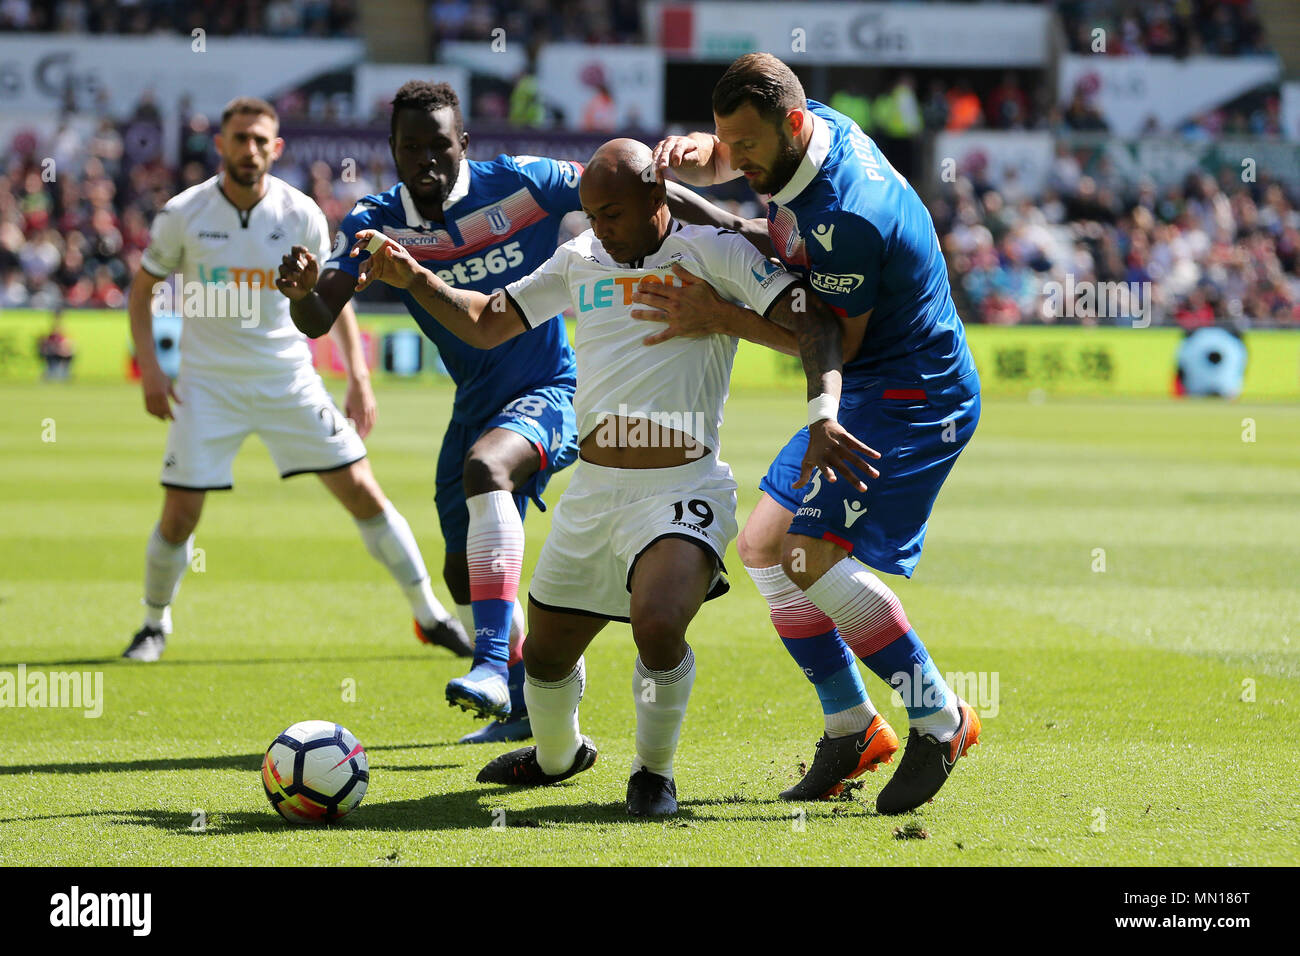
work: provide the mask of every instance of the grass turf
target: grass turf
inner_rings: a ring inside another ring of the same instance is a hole
[[[621,805],[633,745],[632,644],[627,626],[612,623],[590,649],[582,725],[602,750],[596,768],[563,786],[519,793],[473,783],[479,766],[503,748],[452,746],[474,723],[442,702],[442,685],[465,665],[414,642],[404,600],[366,553],[350,520],[311,476],[279,481],[262,446],[249,441],[236,464],[236,491],[211,496],[197,536],[205,571],[186,576],[175,611],[177,632],[160,664],[139,666],[116,658],[138,625],[144,544],[161,502],[156,478],[164,434],[129,385],[4,385],[0,398],[0,671],[103,671],[105,706],[97,720],[70,709],[0,709],[0,865],[225,864],[1295,864],[1300,861],[1295,775],[1300,694],[1300,553],[1300,408],[1185,402],[986,401],[982,424],[940,497],[916,579],[889,579],[942,671],[984,675],[985,736],[934,802],[906,819],[875,816],[873,796],[893,768],[868,776],[849,801],[797,806],[776,802],[821,733],[817,699],[771,632],[764,606],[731,550],[732,594],[705,606],[689,634],[700,668],[676,766],[683,812],[671,822],[628,822]],[[334,829],[291,829],[268,808],[257,773],[262,751],[280,729],[307,717],[340,721],[367,745],[373,780],[362,808]],[[370,455],[382,486],[415,527],[431,567],[441,566],[431,478],[451,395],[446,389],[383,385]],[[799,397],[738,393],[730,401],[723,448],[741,483],[741,520],[755,504],[757,478],[803,414]],[[884,684],[868,674],[868,691],[901,734],[907,721]],[[525,580],[546,532],[549,515],[529,512]],[[547,493],[552,503],[568,483],[563,473]],[[910,820],[926,838],[899,839]]]

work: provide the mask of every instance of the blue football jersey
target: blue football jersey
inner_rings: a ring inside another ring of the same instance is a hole
[[[845,390],[879,387],[891,397],[961,401],[979,392],[979,379],[952,297],[940,244],[928,209],[903,176],[897,173],[872,140],[850,118],[810,99],[806,107],[814,114],[813,133],[805,156],[788,184],[769,199],[768,231],[780,259],[791,269],[808,277],[813,288],[840,316],[857,316],[873,310],[858,355],[844,367]]]
[[[415,259],[451,285],[488,294],[533,271],[555,254],[562,215],[580,209],[578,186],[583,167],[578,163],[528,156],[502,155],[488,162],[462,161],[461,173],[444,206],[445,222],[427,221],[420,215],[401,182],[382,194],[364,196],[343,221],[325,269],[338,269],[356,277],[367,254],[348,256],[358,230],[377,229],[405,247]],[[544,322],[495,348],[481,351],[460,341],[403,290],[401,298],[421,329],[435,344],[457,388],[451,420],[471,425],[488,419],[520,393],[548,385],[576,385],[576,362],[563,322]]]

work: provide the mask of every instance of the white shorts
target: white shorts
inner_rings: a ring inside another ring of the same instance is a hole
[[[257,433],[268,449],[283,479],[296,474],[340,469],[366,457],[364,443],[333,402],[318,374],[308,366],[282,377],[255,379],[219,379],[181,374],[175,388],[181,401],[173,404],[174,419],[170,426],[160,481],[164,486],[192,490],[226,490],[233,486],[232,462],[247,435]]]
[[[629,621],[631,575],[637,559],[652,543],[670,536],[697,542],[717,558],[717,568],[706,599],[720,596],[729,589],[722,558],[738,531],[736,518],[737,486],[729,465],[708,454],[694,462],[671,468],[649,469],[613,469],[579,459],[568,488],[560,498],[530,586],[530,599],[547,610],[590,615],[625,622]]]

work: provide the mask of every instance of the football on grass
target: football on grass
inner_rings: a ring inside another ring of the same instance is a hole
[[[277,736],[266,752],[262,767],[262,779],[266,795],[277,812],[289,822],[297,824],[335,823],[357,807],[363,799],[368,783],[368,761],[364,749],[356,737],[340,725],[328,721],[310,720],[294,724]]]

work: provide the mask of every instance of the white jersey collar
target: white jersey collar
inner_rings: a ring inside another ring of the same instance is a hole
[[[415,206],[404,183],[398,185],[407,226],[411,228],[427,228],[439,227],[443,224],[425,219]],[[468,159],[462,157],[455,185],[442,204],[443,211],[447,210],[466,196],[470,187],[470,169]]]
[[[806,114],[811,118],[812,132],[806,151],[798,167],[788,183],[778,192],[770,197],[770,201],[780,205],[786,205],[798,196],[811,182],[822,166],[829,152],[831,141],[831,133],[827,123],[810,110],[805,109]]]

